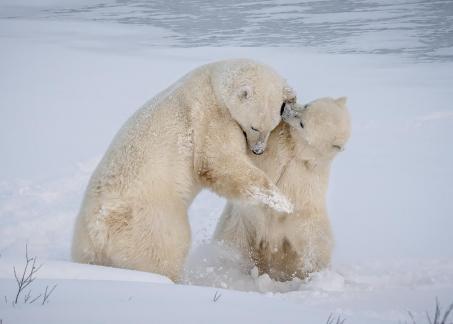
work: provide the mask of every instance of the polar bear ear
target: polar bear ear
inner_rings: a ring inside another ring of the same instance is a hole
[[[346,106],[347,101],[347,97],[340,97],[336,99],[335,100],[335,101],[340,107],[345,108]]]
[[[241,86],[238,91],[238,95],[241,100],[245,99],[249,99],[250,98],[252,94],[252,90],[249,86],[245,85],[246,86]]]

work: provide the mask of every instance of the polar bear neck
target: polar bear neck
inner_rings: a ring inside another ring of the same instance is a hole
[[[319,210],[324,209],[326,195],[331,164],[331,160],[318,158],[319,153],[311,148],[307,143],[301,140],[300,136],[296,136],[292,131],[292,127],[282,121],[271,134],[268,144],[268,148],[263,155],[257,156],[249,153],[249,156],[255,165],[262,169],[277,186],[295,205],[296,209],[307,208]]]
[[[308,209],[317,211],[324,210],[330,170],[330,166],[325,164],[319,165],[311,165],[306,161],[296,159],[292,159],[288,164],[278,182],[277,185],[282,191],[295,205],[295,209],[304,210]]]
[[[325,200],[330,172],[331,160],[319,158],[319,152],[294,133],[292,127],[284,123],[277,128],[278,138],[278,142],[274,140],[273,145],[270,145],[271,148],[276,148],[277,152],[270,152],[274,158],[279,163],[274,163],[275,169],[279,165],[283,165],[276,179],[277,185],[282,191],[295,205],[296,209],[308,209],[324,210],[325,206]]]

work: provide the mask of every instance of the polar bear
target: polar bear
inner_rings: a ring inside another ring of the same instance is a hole
[[[295,211],[289,216],[262,206],[249,206],[237,201],[228,202],[221,216],[214,235],[215,240],[223,241],[237,248],[253,261],[260,274],[266,273],[275,280],[283,281],[290,280],[295,277],[304,278],[310,273],[321,269],[329,265],[333,243],[331,230],[326,209],[326,194],[331,163],[338,152],[342,151],[350,135],[350,120],[346,105],[346,97],[336,99],[324,98],[316,100],[304,106],[297,105],[286,105],[282,118],[286,123],[282,122],[271,134],[266,152],[260,156],[250,156],[253,162],[267,174],[278,187],[294,204]]]
[[[270,133],[280,122],[283,102],[295,100],[295,94],[282,77],[268,66],[246,59],[238,59],[211,63],[195,69],[147,103],[132,116],[119,131],[90,179],[75,226],[72,247],[72,256],[74,261],[153,272],[165,275],[175,281],[179,279],[190,243],[190,229],[186,210],[200,190],[205,187],[228,199],[266,205],[282,212],[291,212],[292,205],[262,171],[252,164],[247,154],[248,148],[255,154],[263,154]]]

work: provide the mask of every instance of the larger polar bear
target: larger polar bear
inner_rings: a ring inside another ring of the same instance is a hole
[[[295,105],[293,110],[285,108],[283,119],[288,123],[282,123],[272,132],[266,152],[262,156],[251,157],[255,164],[266,172],[288,198],[294,202],[294,212],[288,216],[260,206],[248,206],[240,202],[228,202],[218,223],[214,238],[226,242],[241,250],[256,265],[260,274],[266,273],[273,279],[282,281],[289,280],[295,277],[304,278],[311,272],[324,268],[330,261],[332,246],[332,236],[325,202],[331,163],[336,154],[342,150],[350,135],[350,121],[344,97],[334,100],[330,98],[321,98],[305,106]]]
[[[291,212],[292,205],[262,171],[252,164],[247,155],[247,147],[256,154],[263,154],[270,132],[280,123],[282,102],[294,100],[294,95],[283,78],[270,68],[250,60],[240,59],[216,62],[199,67],[185,76],[142,107],[122,127],[91,177],[76,223],[72,248],[72,258],[78,262],[105,265],[159,273],[178,281],[190,243],[190,229],[186,210],[202,188],[206,187],[229,199],[270,206],[281,212]]]

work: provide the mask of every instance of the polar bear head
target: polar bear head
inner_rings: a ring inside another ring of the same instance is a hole
[[[349,138],[351,129],[349,112],[346,106],[346,98],[342,97],[337,99],[327,98],[318,99],[305,105],[295,104],[290,104],[286,105],[282,116],[282,119],[292,126],[291,131],[292,136],[295,140],[296,146],[299,146],[302,155],[307,154],[312,158],[317,159],[329,160],[333,159],[336,154],[344,149],[345,145]]]
[[[214,64],[214,72],[211,80],[215,94],[219,103],[229,111],[233,119],[237,122],[244,132],[249,149],[255,154],[262,154],[265,150],[270,133],[279,123],[281,119],[281,109],[284,102],[295,101],[295,95],[293,91],[279,75],[269,67],[251,60],[241,59],[218,62]]]

